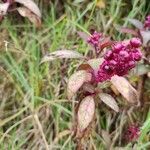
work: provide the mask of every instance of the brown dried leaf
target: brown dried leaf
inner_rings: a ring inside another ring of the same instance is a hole
[[[77,119],[78,127],[77,125],[78,131],[83,132],[89,125],[92,121],[94,117],[95,109],[95,103],[93,97],[89,96],[87,97],[85,97],[81,102],[78,109],[77,115]]]
[[[99,96],[102,101],[107,105],[114,110],[114,111],[119,112],[119,108],[117,103],[114,98],[110,95],[105,93],[100,93]]]
[[[69,58],[84,58],[84,56],[78,52],[77,51],[69,50],[59,50],[54,52],[47,54],[49,55],[46,55],[42,58],[41,63],[54,60],[54,59]]]
[[[41,25],[41,18],[33,13],[32,14],[32,10],[31,12],[28,8],[24,7],[20,7],[18,8],[17,9],[17,10],[21,16],[26,17],[37,27],[40,27]]]
[[[129,22],[137,28],[141,30],[143,29],[143,23],[140,21],[136,19],[128,19]]]
[[[113,41],[111,41],[110,37],[107,37],[105,38],[101,41],[99,47],[100,45],[100,49],[103,49],[112,45],[113,43]]]
[[[31,0],[15,0],[13,1],[19,3],[23,5],[27,8],[37,16],[40,18],[41,18],[41,13],[37,5]]]
[[[2,16],[6,15],[8,8],[10,4],[8,3],[4,3],[0,4],[0,16]]]
[[[78,68],[78,70],[84,70],[89,71],[93,70],[91,66],[88,64],[81,64]]]
[[[135,30],[129,28],[121,27],[116,27],[116,30],[122,33],[126,33],[131,34],[135,36],[139,36],[139,33]]]
[[[116,88],[124,97],[124,99],[125,97],[127,101],[131,103],[136,103],[137,101],[137,96],[138,98],[137,93],[137,92],[128,81],[128,80],[123,77],[120,77],[116,75],[112,77],[111,80],[112,83]]]
[[[79,70],[81,71],[78,71],[71,76],[68,82],[67,91],[68,99],[71,99],[74,95],[79,89],[83,84],[83,83],[87,82],[91,80],[91,74],[83,70]]]
[[[150,42],[150,31],[140,31],[140,33],[142,37],[143,41],[143,45],[145,46],[149,46],[148,45]]]

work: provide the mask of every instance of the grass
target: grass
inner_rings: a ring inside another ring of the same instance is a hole
[[[88,52],[88,48],[84,42],[77,36],[76,31],[82,31],[89,32],[90,29],[95,29],[111,35],[113,39],[120,40],[125,37],[127,38],[130,36],[121,34],[114,28],[118,25],[130,26],[127,19],[130,18],[135,18],[143,20],[147,13],[150,12],[150,6],[147,0],[138,0],[126,1],[120,0],[116,1],[114,0],[106,1],[106,8],[101,9],[96,6],[96,1],[87,2],[89,1],[81,2],[77,0],[75,1],[66,1],[62,7],[62,11],[58,12],[59,3],[54,3],[49,6],[45,6],[42,2],[38,2],[43,9],[43,25],[41,29],[36,29],[25,19],[14,19],[15,16],[10,16],[3,21],[0,28],[0,47],[1,45],[0,56],[0,95],[1,99],[0,106],[0,150],[17,150],[24,149],[31,150],[46,149],[46,147],[53,149],[70,150],[75,149],[75,144],[70,133],[69,135],[68,129],[72,128],[74,106],[66,98],[66,82],[68,78],[74,71],[80,63],[79,60],[58,60],[40,65],[41,59],[46,53],[60,49],[73,49],[85,54]],[[96,114],[97,116],[96,129],[92,134],[90,139],[89,146],[99,150],[106,149],[105,140],[101,133],[103,129],[110,133],[111,133],[112,147],[124,147],[124,149],[132,149],[133,143],[131,143],[124,145],[120,139],[123,134],[123,128],[125,124],[139,122],[142,127],[141,130],[141,135],[138,141],[134,145],[135,149],[146,150],[150,148],[150,137],[149,133],[150,129],[150,113],[148,107],[133,110],[128,106],[127,110],[123,109],[128,104],[120,101],[121,97],[117,97],[118,101],[123,110],[120,114],[116,114],[104,106],[99,107]],[[145,92],[150,97],[149,89],[145,87]],[[148,88],[150,85],[149,79],[147,80]],[[8,40],[8,44],[3,42]]]

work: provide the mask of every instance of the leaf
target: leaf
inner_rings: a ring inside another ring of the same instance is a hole
[[[102,101],[107,105],[114,110],[114,111],[119,112],[119,108],[118,105],[115,100],[111,95],[104,93],[100,93],[99,96]]]
[[[84,56],[76,51],[68,50],[59,50],[54,52],[47,54],[49,55],[46,55],[42,58],[41,63],[54,60],[54,59],[67,58],[84,58]]]
[[[84,70],[89,71],[93,70],[91,66],[88,64],[81,64],[78,68],[78,70]]]
[[[146,73],[150,72],[150,66],[148,65],[142,64],[141,64],[137,65],[138,66],[134,69],[133,70],[133,74],[138,75],[138,76],[141,75],[148,74]]]
[[[96,4],[97,7],[101,8],[105,8],[106,6],[105,1],[103,0],[98,0]]]
[[[91,59],[87,62],[94,70],[98,70],[100,65],[103,63],[104,59],[102,58],[98,58],[96,59]]]
[[[137,28],[141,30],[142,28],[143,30],[143,23],[136,19],[128,19],[129,22]]]
[[[145,46],[149,46],[148,45],[150,41],[150,31],[140,31],[140,33],[142,37],[143,41],[143,45]]]
[[[132,29],[127,28],[123,27],[116,27],[116,30],[122,33],[126,33],[131,34],[135,36],[139,36],[138,32]]]
[[[105,48],[106,47],[108,47],[112,45],[113,43],[110,38],[111,37],[107,37],[103,39],[100,43],[100,45],[99,45],[101,50]]]
[[[25,7],[21,7],[17,8],[17,10],[21,16],[26,17],[37,27],[40,27],[41,25],[41,18],[40,17],[36,15],[31,11],[27,8]]]
[[[122,78],[124,77],[120,77],[116,75],[111,78],[111,82],[116,88],[124,97],[124,99],[125,97],[127,101],[131,103],[136,103],[137,101],[137,96],[138,98],[137,93],[137,92],[127,80],[128,79]]]
[[[19,3],[23,5],[36,15],[40,18],[41,18],[41,13],[37,5],[31,0],[15,0],[13,1]]]
[[[68,99],[71,99],[74,95],[79,89],[83,84],[83,83],[88,82],[91,80],[92,76],[91,74],[83,70],[82,70],[75,72],[70,78],[68,82],[67,91]]]
[[[88,96],[84,98],[81,102],[78,109],[77,116],[77,121],[78,125],[77,127],[80,132],[84,131],[89,125],[92,121],[94,117],[95,109],[95,103],[93,97],[89,96]]]
[[[0,4],[0,16],[2,16],[6,15],[8,8],[10,4],[8,3],[4,3]]]

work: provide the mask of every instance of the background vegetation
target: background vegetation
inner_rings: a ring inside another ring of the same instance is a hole
[[[60,49],[72,49],[81,52],[86,55],[89,49],[86,44],[77,36],[77,31],[83,31],[88,32],[92,29],[99,31],[111,36],[115,40],[120,40],[131,37],[129,35],[120,33],[116,30],[117,26],[132,27],[128,22],[128,18],[135,18],[144,21],[145,17],[150,11],[150,4],[149,0],[101,0],[97,1],[83,0],[58,0],[54,1],[48,0],[36,0],[37,3],[42,13],[42,27],[38,29],[33,26],[28,20],[19,16],[17,12],[11,13],[1,22],[0,29],[0,150],[18,150],[22,149],[31,150],[37,150],[49,148],[50,149],[70,150],[75,149],[75,145],[72,136],[69,131],[72,127],[74,104],[67,101],[66,94],[66,83],[70,75],[74,72],[81,62],[77,60],[59,60],[40,65],[41,58],[48,53]],[[115,96],[121,108],[120,113],[116,113],[109,109],[102,103],[97,112],[96,128],[89,140],[89,148],[98,150],[107,149],[107,145],[111,144],[114,150],[118,147],[125,149],[149,149],[150,142],[150,114],[149,110],[150,102],[150,79],[146,76],[146,81],[142,91],[143,93],[143,104],[139,107],[131,106],[119,96]],[[138,141],[133,143],[127,143],[123,140],[125,124],[132,124],[138,124],[141,128],[141,135]],[[137,88],[142,76],[132,76],[131,73],[128,77],[131,83]],[[111,92],[105,84],[104,90]],[[108,133],[104,135],[101,133],[104,129]],[[111,142],[109,144],[109,138],[111,138]]]

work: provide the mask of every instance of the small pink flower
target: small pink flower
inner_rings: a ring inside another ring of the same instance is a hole
[[[134,141],[138,139],[140,135],[140,128],[136,125],[130,125],[127,129],[125,133],[125,137],[129,142]]]
[[[90,37],[87,41],[88,43],[95,47],[98,47],[100,40],[101,36],[102,38],[102,33],[99,33],[95,31]]]

